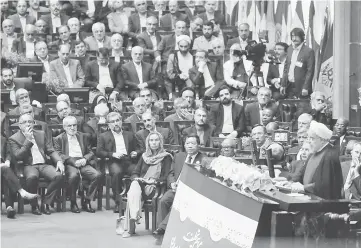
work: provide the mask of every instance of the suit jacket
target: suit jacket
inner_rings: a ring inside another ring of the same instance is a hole
[[[173,27],[172,24],[172,15],[173,14],[169,13],[160,18],[160,27],[167,28],[172,28],[170,29],[174,30],[174,26]],[[183,14],[179,12],[176,13],[176,18],[174,24],[173,22],[173,26],[177,21],[186,21],[184,22],[189,23],[188,19],[186,14]]]
[[[297,57],[297,62],[302,63],[302,66],[300,67],[296,65],[294,69],[295,89],[296,96],[301,95],[302,89],[308,90],[309,94],[313,93],[312,92],[312,82],[314,74],[315,66],[315,56],[314,51],[310,48],[303,44],[301,48]],[[287,52],[287,56],[284,68],[283,79],[282,77],[281,83],[283,87],[288,87],[288,73],[290,68],[292,55],[294,48],[290,46]]]
[[[214,137],[215,130],[215,126],[211,124],[209,124],[205,125],[203,140],[203,141],[200,142],[206,147],[210,147],[210,137]],[[192,126],[184,129],[182,133],[182,136],[185,137],[190,134],[197,134],[197,131],[195,126],[193,124]]]
[[[68,138],[67,134],[64,132],[57,136],[58,137],[53,138],[54,145],[54,149],[57,151],[65,165],[70,165],[76,168],[75,163],[79,158],[70,157],[69,154],[69,145]],[[85,158],[88,165],[94,158],[95,160],[95,156],[91,148],[91,144],[87,135],[82,134],[84,133],[76,132],[76,137],[79,143],[82,153],[83,157],[81,158]]]
[[[361,178],[360,176],[355,178],[352,181],[351,187],[344,192],[346,200],[347,199],[352,199],[361,200]],[[343,178],[343,185],[344,185],[350,169],[352,160],[348,160],[350,161],[345,161],[341,163],[342,174]],[[349,196],[352,195],[352,197]]]
[[[24,37],[22,37],[15,39],[13,42],[12,48],[12,52],[20,54],[26,55],[26,43],[23,38]],[[36,41],[32,42],[34,43],[34,56],[35,54],[35,45]]]
[[[340,145],[340,137],[339,137],[334,136],[330,139],[334,141],[333,142],[334,148],[338,150],[339,151],[339,155],[343,155],[345,152],[347,144],[347,140],[346,142],[345,136],[343,139]]]
[[[50,62],[56,59],[58,57],[56,57],[52,55],[48,55],[49,69],[50,67]],[[37,57],[39,56],[35,56],[32,58],[30,58],[30,62],[41,62],[39,58]],[[43,68],[43,72],[46,72],[45,69],[46,68]]]
[[[21,22],[18,14],[16,14],[18,13],[14,14],[8,17],[8,19],[11,19],[13,21],[15,29],[16,28],[20,28],[20,31],[21,29],[23,34],[26,31],[22,29],[22,27]],[[25,15],[26,17],[26,24],[35,24],[36,20],[37,19],[30,15]]]
[[[97,51],[99,49],[98,44],[94,36],[90,36],[86,38],[85,37],[84,41],[87,45],[88,46],[88,50]],[[104,41],[104,43],[103,47],[105,47],[109,49],[111,48],[111,38],[109,36],[105,36]]]
[[[33,161],[31,150],[33,143],[26,139],[22,132],[20,130],[10,137],[8,142],[9,142],[10,147],[13,158],[17,161],[22,160],[25,165],[32,165]],[[58,161],[62,161],[60,156],[54,149],[52,143],[51,137],[48,137],[44,131],[40,130],[33,130],[34,137],[40,152],[43,157],[46,163],[47,159],[46,155],[50,157],[55,165]]]
[[[125,120],[124,122],[131,123],[134,134],[136,131],[136,123],[141,122],[142,120],[138,118],[138,117],[135,113],[133,114],[126,119]]]
[[[20,81],[13,81],[15,86],[14,91],[15,91],[21,88],[25,88],[25,86],[24,82]],[[4,84],[2,83],[0,83],[1,87],[2,90],[6,90],[6,88]]]
[[[258,102],[254,102],[246,105],[245,109],[246,125],[248,130],[251,131],[252,127],[257,124],[260,124],[260,106]],[[280,115],[279,110],[276,104],[272,102],[271,102],[265,107],[270,108],[275,112],[276,121],[280,121]]]
[[[83,87],[84,83],[85,76],[79,61],[74,59],[69,59],[69,67],[74,87]],[[49,65],[50,69],[50,74],[62,80],[67,83],[67,81],[64,69],[60,59],[59,57],[58,59],[51,61]],[[68,87],[68,85],[65,86]]]
[[[9,7],[6,11],[1,11],[1,24],[5,19],[9,19],[10,16],[15,14],[17,13],[16,10],[13,9]]]
[[[97,87],[100,81],[99,74],[99,65],[97,60],[95,60],[90,62],[86,65],[85,74],[85,86],[90,87]],[[108,65],[110,77],[112,81],[113,87],[114,88],[122,81],[120,68],[119,63],[111,61],[110,60]]]
[[[271,82],[272,79],[278,78],[282,78],[283,75],[280,75],[279,72],[279,65],[277,64],[269,64],[269,67],[267,77],[267,82],[269,86],[274,85]]]
[[[93,24],[94,23],[99,22],[103,22],[107,27],[107,20],[106,16],[112,11],[108,6],[108,3],[107,5],[103,7],[103,1],[101,0],[95,0],[94,3],[95,7]],[[80,14],[81,13],[86,14],[86,13],[88,10],[88,1],[86,0],[80,0],[78,1],[71,1],[69,2],[73,5],[73,9],[79,13]]]
[[[163,36],[159,44],[158,45],[157,51],[155,53],[155,57],[160,56],[163,62],[167,62],[168,60],[169,55],[173,52],[175,48],[176,40],[175,34],[171,34],[169,35]]]
[[[230,49],[230,47],[234,44],[240,44],[241,42],[240,37],[238,36],[234,38],[228,40],[227,43],[226,48],[229,49]]]
[[[222,26],[225,26],[226,24],[225,16],[219,11],[215,11],[214,16],[214,20]],[[199,14],[198,13],[198,17],[200,17],[203,21],[204,24],[206,21],[210,21],[207,18],[206,12],[204,12]]]
[[[43,20],[48,24],[49,30],[50,31],[48,32],[53,33],[53,26],[52,22],[51,13],[46,15],[41,16],[40,20],[41,19]],[[70,18],[70,17],[63,13],[60,13],[61,26],[62,25],[67,25],[67,23]]]
[[[91,140],[92,141],[94,141],[96,139],[96,135],[95,130],[86,123],[84,122],[84,118],[80,116],[73,116],[77,119],[78,127],[78,131],[82,132],[82,133],[87,135],[90,136]],[[63,124],[63,120],[59,118],[59,116],[50,119],[49,124]]]
[[[128,27],[129,33],[127,34],[131,37],[136,38],[139,33],[141,33],[141,27],[139,13],[134,13],[129,17],[128,22]],[[146,14],[147,14],[147,18],[152,15],[157,17],[157,15],[153,12],[148,10]]]
[[[38,120],[42,120],[43,122],[44,118],[44,111],[43,113],[42,109],[32,106],[34,114],[35,119]],[[18,107],[17,105],[17,107],[10,111],[9,112],[8,114],[11,115],[20,115],[19,105]]]
[[[27,11],[30,13],[28,14],[32,16],[36,19],[37,19],[41,16],[38,15],[45,13],[49,13],[50,11],[50,9],[46,7],[40,6],[39,7],[38,11],[34,11],[30,6]]]
[[[234,130],[238,133],[237,137],[241,136],[242,132],[246,130],[246,122],[244,110],[243,106],[240,105],[234,102],[232,102],[232,118],[233,126]],[[222,133],[223,126],[224,122],[224,109],[222,104],[221,103],[211,107],[210,116],[210,123],[212,123],[216,127],[215,129],[214,136],[218,137],[219,134]]]
[[[153,44],[151,41],[149,34],[145,31],[146,32],[143,32],[137,36],[138,44],[138,46],[141,46],[144,50],[144,54],[149,54],[154,57],[155,53],[154,49]],[[157,42],[157,46],[161,41],[161,37],[159,34],[155,33],[156,38]]]
[[[133,61],[129,61],[129,62],[121,66],[121,70],[123,79],[124,80],[122,84],[118,84],[117,88],[118,90],[119,91],[123,89],[126,84],[130,89],[138,89],[138,85],[140,84],[139,80],[134,63]],[[152,69],[152,65],[143,61],[141,62],[142,66],[143,78],[143,82],[144,82],[148,83],[148,87],[154,89],[156,86],[156,82],[157,82]]]
[[[4,57],[5,52],[8,52],[9,51],[8,48],[8,39],[7,35],[1,32],[0,34],[1,40],[1,53]],[[13,41],[18,38],[18,34],[16,33],[13,34],[13,35],[15,39]],[[12,44],[11,42],[11,46],[10,50],[11,52],[12,50],[13,42]]]
[[[7,160],[11,161],[11,155],[9,147],[7,140],[4,136],[1,135],[1,162],[5,162]]]
[[[146,151],[146,147],[145,143],[146,139],[150,132],[146,129],[144,129],[137,131],[135,135],[136,141],[136,147],[138,151],[144,152]],[[169,129],[168,128],[156,127],[156,131],[160,133],[163,136],[164,144],[174,144],[174,141],[173,132]]]
[[[84,72],[85,72],[86,66],[90,61],[90,57],[89,54],[87,54],[83,57],[77,57],[81,65],[81,67],[83,71]],[[73,55],[71,55],[75,57],[77,56]]]
[[[108,132],[100,133],[97,142],[96,156],[103,158],[112,158],[113,153],[117,152],[116,151],[116,146],[114,136],[112,132],[110,131],[106,131]],[[136,141],[132,132],[124,131],[124,129],[122,133],[123,135],[124,141],[128,156],[132,151],[137,151],[138,155],[141,151],[136,150]]]
[[[201,13],[204,12],[205,12],[205,8],[202,6],[203,7],[195,6],[195,10],[193,14],[190,9],[187,7],[183,8],[183,9],[185,12],[189,20],[193,20],[193,19],[196,15]]]

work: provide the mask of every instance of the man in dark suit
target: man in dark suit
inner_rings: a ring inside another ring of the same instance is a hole
[[[44,41],[40,41],[35,44],[35,54],[37,55],[30,59],[31,62],[39,62],[43,63],[44,67],[44,72],[49,73],[50,71],[50,62],[56,59],[56,57],[48,54],[48,49],[47,45]]]
[[[186,0],[185,2],[184,0],[186,7],[182,9],[184,10],[189,20],[193,20],[196,15],[205,12],[205,8],[202,6],[195,6],[195,1],[193,0]]]
[[[239,37],[238,37],[228,40],[226,48],[227,46],[228,50],[233,44],[238,43],[241,45],[242,50],[245,50],[247,45],[248,45],[250,32],[249,28],[250,28],[249,24],[247,23],[243,23],[238,26],[238,31]]]
[[[135,134],[137,151],[138,150],[144,152],[146,151],[146,147],[145,143],[146,139],[150,132],[151,131],[155,131],[159,132],[162,136],[163,138],[164,144],[174,144],[173,131],[172,133],[171,129],[160,127],[156,127],[156,118],[150,112],[146,112],[142,115],[142,119],[144,124],[144,129],[140,130]]]
[[[273,101],[272,102],[271,97],[272,93],[270,89],[265,87],[263,87],[258,90],[257,97],[258,102],[253,102],[249,104],[247,104],[245,108],[245,112],[247,131],[251,131],[252,127],[257,124],[263,124],[262,121],[261,114],[262,116],[262,109],[267,108],[268,108],[272,109],[275,114],[275,120],[273,121],[280,121],[280,115],[277,104]]]
[[[12,49],[13,41],[17,38],[17,34],[14,32],[15,30],[14,24],[12,20],[8,19],[5,19],[2,23],[2,32],[0,33],[1,41],[1,49],[3,57],[5,53],[5,52],[9,52],[13,50]]]
[[[232,101],[229,88],[226,86],[222,86],[219,93],[220,99],[220,103],[216,105],[212,106],[210,116],[210,122],[216,126],[214,136],[233,138],[239,137],[243,134],[241,133],[246,130],[244,108],[240,105]]]
[[[169,11],[170,13],[163,15],[160,19],[160,27],[172,30],[176,29],[175,28],[175,23],[180,20],[180,21],[184,21],[187,22],[187,15],[181,13],[179,10],[178,2],[174,0],[170,1],[169,1],[168,5]]]
[[[271,63],[270,62],[267,77],[267,82],[272,92],[273,99],[277,102],[280,97],[280,92],[281,82],[283,75],[284,67],[287,56],[287,52],[288,46],[286,43],[282,42],[278,42],[275,47],[276,58],[278,63],[277,64]]]
[[[208,51],[201,50],[196,52],[195,59],[195,66],[189,70],[189,77],[195,86],[198,90],[199,98],[205,98],[203,97],[209,98],[214,97],[218,92],[220,88],[224,83],[223,72],[221,67],[218,63],[214,62],[208,62]]]
[[[19,122],[20,130],[9,138],[9,143],[13,158],[17,161],[22,160],[24,164],[24,174],[26,181],[27,188],[30,192],[35,193],[37,192],[37,188],[39,176],[44,178],[50,182],[47,188],[45,198],[45,206],[42,206],[42,212],[48,215],[50,214],[49,205],[53,203],[55,195],[63,183],[64,165],[58,153],[53,148],[51,138],[47,136],[45,132],[32,129],[34,125],[34,119],[30,114],[20,115]],[[39,216],[41,213],[36,200],[31,202],[32,209],[32,213]],[[47,156],[51,157],[53,163],[56,164],[56,168],[47,161]]]
[[[213,0],[214,1],[206,1],[205,6],[205,12],[198,14],[199,17],[202,18],[203,22],[204,23],[208,21],[214,20],[215,22],[220,24],[221,26],[225,26],[226,24],[225,16],[218,10],[216,12],[216,4],[218,4],[218,2]]]
[[[3,68],[1,71],[1,90],[7,90],[11,91],[10,94],[10,101],[14,104],[16,104],[15,92],[19,89],[25,87],[24,83],[20,81],[20,82],[15,83],[12,69],[8,68]]]
[[[84,40],[86,37],[86,33],[84,31],[80,31],[81,24],[78,18],[73,17],[68,20],[67,24],[70,30],[70,33],[74,35],[75,35],[75,40]]]
[[[92,61],[86,65],[85,74],[85,86],[89,87],[96,88],[105,95],[105,88],[110,88],[114,89],[117,85],[119,83],[122,81],[119,63],[109,60],[109,50],[106,48],[100,48],[97,52],[97,60]]]
[[[0,165],[1,171],[1,179],[5,181],[8,187],[12,193],[18,193],[25,199],[31,200],[37,197],[37,194],[32,194],[24,190],[21,185],[18,178],[16,176],[13,171],[10,167],[11,156],[9,147],[6,138],[1,135],[1,158],[0,156],[1,161]],[[6,209],[7,214],[7,218],[14,218],[16,213],[15,208],[14,210],[13,202],[10,195],[8,195],[8,192],[4,192]]]
[[[182,136],[185,137],[193,133],[193,134],[197,134],[200,140],[200,145],[204,147],[210,147],[210,137],[216,136],[214,134],[215,130],[215,126],[213,124],[209,124],[207,120],[207,110],[202,108],[200,108],[195,111],[194,118],[195,125],[192,126],[184,129],[182,132]]]
[[[170,122],[170,126],[174,134],[176,134],[175,130],[174,121],[193,120],[193,111],[189,111],[190,107],[190,105],[188,101],[187,100],[180,97],[181,98],[176,98],[174,101],[174,107],[175,113],[168,116],[163,121]]]
[[[152,65],[143,61],[143,48],[139,47],[140,46],[136,46],[132,48],[132,61],[125,64],[121,67],[123,79],[123,83],[117,85],[116,91],[120,92],[124,92],[124,86],[128,87],[127,93],[130,98],[134,99],[137,92],[142,89],[146,88],[150,88],[154,90],[157,90],[156,80],[154,76],[154,73],[152,69]]]
[[[25,31],[24,36],[18,38],[13,41],[12,50],[12,52],[20,54],[28,58],[32,58],[34,56],[35,46],[36,40],[34,35],[36,32],[36,28],[35,26],[31,24],[27,24],[25,28]]]
[[[89,54],[86,53],[87,48],[86,47],[86,43],[82,40],[78,40],[74,42],[74,57],[79,60],[80,63],[83,71],[85,71],[85,68],[89,61],[90,61],[90,57]]]
[[[345,138],[347,129],[349,126],[349,120],[345,118],[339,118],[333,128],[333,138],[330,139],[334,141],[333,142],[335,149],[339,150],[340,155],[344,155],[344,152],[346,148],[347,142]]]
[[[127,174],[130,175],[135,167],[131,165],[134,164],[136,158],[140,155],[140,151],[135,149],[135,140],[134,135],[130,132],[122,130],[122,119],[120,114],[115,112],[110,112],[107,117],[107,121],[110,131],[105,132],[100,134],[97,142],[97,146],[96,155],[102,159],[108,158],[109,168],[109,172],[111,176],[113,195],[117,206],[115,207],[114,212],[118,210],[119,201],[118,197],[121,187],[122,177]]]
[[[12,110],[7,114],[12,115],[20,115],[20,106],[25,105],[25,104],[29,105],[31,104],[30,100],[29,93],[28,91],[22,88],[19,88],[15,93],[16,101],[19,106]],[[33,111],[35,115],[35,119],[44,121],[44,113],[41,108],[35,107],[33,105]]]
[[[184,163],[193,164],[200,166],[205,155],[199,152],[200,139],[197,135],[193,133],[188,135],[185,140],[185,145],[184,145],[186,152],[177,153],[175,157],[173,166],[174,172],[170,174],[167,181],[169,181],[171,185],[168,185],[168,189],[159,202],[157,216],[157,222],[158,228],[152,234],[160,241],[165,232],[167,225],[171,208],[176,192],[178,182]]]
[[[125,122],[130,123],[132,124],[132,128],[134,133],[136,132],[136,123],[141,122],[142,122],[142,114],[147,110],[146,103],[145,99],[142,97],[138,97],[133,100],[134,114],[133,114],[124,121]]]
[[[94,198],[96,192],[101,178],[101,173],[92,167],[96,165],[95,156],[91,149],[91,144],[88,136],[83,134],[84,133],[77,132],[77,119],[73,116],[68,116],[63,119],[63,127],[65,132],[54,138],[54,148],[59,154],[66,167],[66,174],[68,185],[70,189],[71,207],[71,211],[74,213],[81,213],[76,202],[76,192],[79,186],[80,181],[80,177],[90,181],[86,196],[82,196],[81,203],[82,209],[93,214],[95,212],[90,203]]]
[[[146,104],[146,111],[149,111],[153,114],[151,115],[157,116],[157,120],[162,121],[163,121],[165,117],[165,113],[163,109],[156,106],[153,101],[152,97],[151,92],[148,88],[143,88],[145,89],[140,90],[139,96],[145,100]]]
[[[25,28],[26,24],[33,24],[37,21],[36,20],[33,16],[29,15],[26,13],[27,9],[27,3],[25,0],[21,0],[17,2],[17,6],[16,7],[17,13],[10,16],[7,18],[12,20],[16,29],[20,29],[20,33],[25,33]]]
[[[305,34],[303,30],[299,28],[294,28],[291,32],[292,46],[288,50],[287,58],[285,63],[283,77],[281,83],[281,88],[280,92],[288,98],[297,97],[309,98],[309,97],[312,92],[312,82],[314,74],[315,66],[315,55],[313,50],[304,44]]]
[[[71,52],[74,48],[74,43],[75,41],[70,38],[70,28],[66,25],[61,25],[58,29],[59,39],[49,43],[49,48],[53,50],[58,50],[61,43],[62,44],[69,44]]]
[[[154,60],[155,56],[155,52],[157,49],[157,47],[161,40],[161,36],[160,35],[156,33],[156,28],[158,24],[158,22],[155,16],[151,16],[147,18],[147,24],[146,31],[141,33],[137,37],[138,42],[138,46],[142,47],[144,50],[144,54],[149,54]]]
[[[13,10],[15,9],[9,7],[9,3],[8,0],[5,0],[0,2],[1,13],[0,17],[1,15],[1,22],[2,24],[5,19],[8,19],[9,16],[16,14],[16,10]]]
[[[134,13],[129,17],[128,24],[128,28],[129,32],[128,35],[133,38],[136,38],[138,34],[142,33],[142,28],[147,26],[146,25],[146,19],[150,16],[157,16],[154,12],[147,10],[147,4],[146,0],[134,0],[134,5],[136,9],[136,13]]]
[[[84,40],[87,45],[88,49],[88,50],[95,51],[99,49],[101,47],[111,48],[111,38],[108,36],[107,36],[105,32],[106,28],[104,24],[104,23],[97,22],[92,25],[92,31],[93,35],[91,36],[86,37]]]
[[[57,32],[56,28],[60,27],[62,25],[67,25],[67,23],[70,17],[65,14],[66,13],[61,12],[61,8],[62,8],[59,2],[60,1],[52,1],[50,4],[50,14],[44,15],[40,18],[43,20],[48,24],[50,34],[51,33],[57,33]]]

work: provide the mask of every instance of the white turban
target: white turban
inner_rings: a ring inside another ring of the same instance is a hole
[[[330,140],[332,136],[332,131],[327,128],[326,125],[323,124],[316,121],[311,121],[309,132],[311,132],[315,134],[319,137],[326,140]]]
[[[177,42],[177,45],[180,41],[184,41],[182,40],[186,41],[190,44],[191,44],[191,40],[189,36],[187,35],[181,35],[176,38]]]

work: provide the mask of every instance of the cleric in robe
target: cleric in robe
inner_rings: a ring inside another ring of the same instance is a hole
[[[295,179],[303,184],[303,188],[297,190],[303,190],[314,194],[325,199],[340,199],[343,181],[341,167],[338,153],[333,146],[329,144],[329,141],[332,136],[332,131],[327,128],[324,124],[312,121],[308,133],[308,137],[313,153],[306,162],[304,167],[294,179]]]

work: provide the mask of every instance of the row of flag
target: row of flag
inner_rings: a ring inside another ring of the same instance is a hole
[[[241,23],[248,23],[253,36],[252,38],[257,41],[267,33],[269,43],[267,47],[273,47],[275,43],[282,41],[291,44],[291,40],[290,33],[293,28],[298,27],[303,29],[306,35],[305,39],[306,45],[312,48],[315,53],[315,74],[313,88],[320,91],[324,92],[328,97],[332,97],[333,79],[333,26],[334,0],[272,0],[251,0],[247,1],[243,0],[238,1],[224,0],[224,7],[231,25],[237,25]]]

